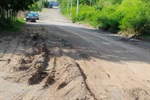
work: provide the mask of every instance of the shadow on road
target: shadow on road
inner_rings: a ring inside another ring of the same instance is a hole
[[[116,62],[133,61],[144,62],[149,63],[150,58],[149,57],[149,53],[147,52],[139,52],[135,51],[134,52],[135,48],[127,45],[123,43],[120,43],[120,41],[116,41],[121,38],[116,37],[112,39],[109,38],[112,36],[106,37],[108,38],[108,42],[105,38],[104,34],[103,35],[95,36],[99,34],[95,33],[93,33],[97,30],[83,28],[73,27],[68,26],[52,25],[45,25],[41,24],[37,23],[39,24],[28,24],[23,27],[22,31],[20,31],[21,34],[17,36],[16,34],[15,37],[12,37],[11,37],[13,33],[6,34],[8,35],[6,36],[1,36],[0,39],[0,57],[3,58],[1,57],[7,54],[16,53],[20,50],[15,50],[21,48],[25,48],[24,45],[19,45],[20,43],[25,41],[24,38],[27,35],[37,34],[41,34],[45,40],[50,51],[51,50],[56,48],[61,50],[61,54],[62,53],[76,60],[84,59],[86,60],[90,60],[92,57],[106,60]],[[15,43],[14,39],[18,39],[16,37],[20,37],[18,38],[20,39],[16,40],[17,43],[12,44],[14,41]],[[72,30],[72,33],[66,30],[62,30],[65,29]],[[87,35],[85,32],[87,32],[88,31]],[[89,34],[92,33],[93,35]],[[104,38],[100,38],[103,37],[104,37]],[[113,42],[110,41],[112,40]],[[9,50],[12,49],[14,50]]]

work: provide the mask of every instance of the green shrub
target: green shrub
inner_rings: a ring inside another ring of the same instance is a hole
[[[77,21],[88,23],[94,26],[95,27],[99,27],[105,30],[113,30],[114,32],[119,30],[120,31],[130,34],[137,35],[143,34],[150,35],[150,1],[148,0],[98,0],[96,4],[91,7],[92,6],[86,5],[79,5],[79,12],[80,13],[76,14],[76,6],[74,3],[72,10],[68,10],[67,5],[67,0],[60,0],[61,2],[61,11],[66,14],[70,14],[71,12],[71,18],[73,22],[79,22]]]
[[[84,22],[88,22],[88,23],[93,25],[96,26],[95,24],[96,18],[97,17],[96,12],[94,7],[91,7],[87,5],[80,5],[79,8],[79,12],[80,13],[76,14],[76,7],[73,7],[72,12],[72,21],[75,22],[80,21]]]
[[[110,28],[114,30],[118,30],[119,22],[119,21],[122,17],[121,14],[116,11],[116,9],[119,7],[117,6],[108,6],[104,8],[98,13],[100,13],[97,19],[98,24],[99,22],[99,27],[100,27],[105,30],[111,29]]]
[[[149,10],[150,6],[150,2],[147,2],[145,8],[146,12],[145,17],[146,15],[147,20],[144,26],[142,27],[141,32],[143,35],[150,35],[150,8]]]
[[[119,26],[122,31],[127,31],[131,34],[135,34],[136,35],[140,34],[142,30],[147,22],[146,9],[146,3],[145,3],[140,0],[131,0],[133,1],[128,0],[124,0],[120,6],[119,9],[120,12],[123,12],[123,17],[121,21],[120,22],[120,26]]]

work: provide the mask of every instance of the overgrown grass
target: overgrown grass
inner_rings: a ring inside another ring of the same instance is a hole
[[[25,21],[23,18],[17,18],[17,20],[13,22],[10,20],[4,21],[4,25],[3,23],[0,27],[0,31],[10,31],[15,32],[20,30],[22,25],[26,22]]]
[[[13,27],[12,31],[16,31],[20,30],[22,25],[25,24],[25,20],[22,18],[18,18],[16,22],[13,24],[14,28]]]

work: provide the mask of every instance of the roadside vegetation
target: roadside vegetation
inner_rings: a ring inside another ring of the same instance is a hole
[[[14,21],[9,20],[5,19],[5,22],[1,23],[0,30],[1,31],[16,31],[20,30],[20,26],[24,24],[25,22],[23,18],[16,18],[16,20]]]
[[[60,5],[61,12],[65,15],[70,16],[73,22],[80,22],[87,23],[93,26],[101,29],[106,31],[110,31],[115,33],[119,33],[123,34],[127,36],[140,36],[138,35],[150,36],[150,8],[150,1],[148,0],[79,0],[79,11],[77,14],[76,9],[76,0],[67,0],[58,0]]]
[[[26,22],[22,19],[24,18],[19,18],[17,15],[18,12],[21,11],[25,12],[32,11],[41,11],[44,4],[44,0],[22,0],[24,1],[20,0],[19,1],[17,0],[18,1],[8,0],[0,0],[0,31],[15,31],[19,30],[21,25]]]

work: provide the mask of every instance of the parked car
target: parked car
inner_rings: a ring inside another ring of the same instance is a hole
[[[34,13],[36,17],[36,20],[39,20],[39,14],[36,12],[31,12],[29,13]]]
[[[35,13],[36,19],[39,20],[39,15],[36,11]]]
[[[35,22],[36,22],[36,18],[37,19],[35,14],[33,13],[28,13],[26,16],[26,21]]]

